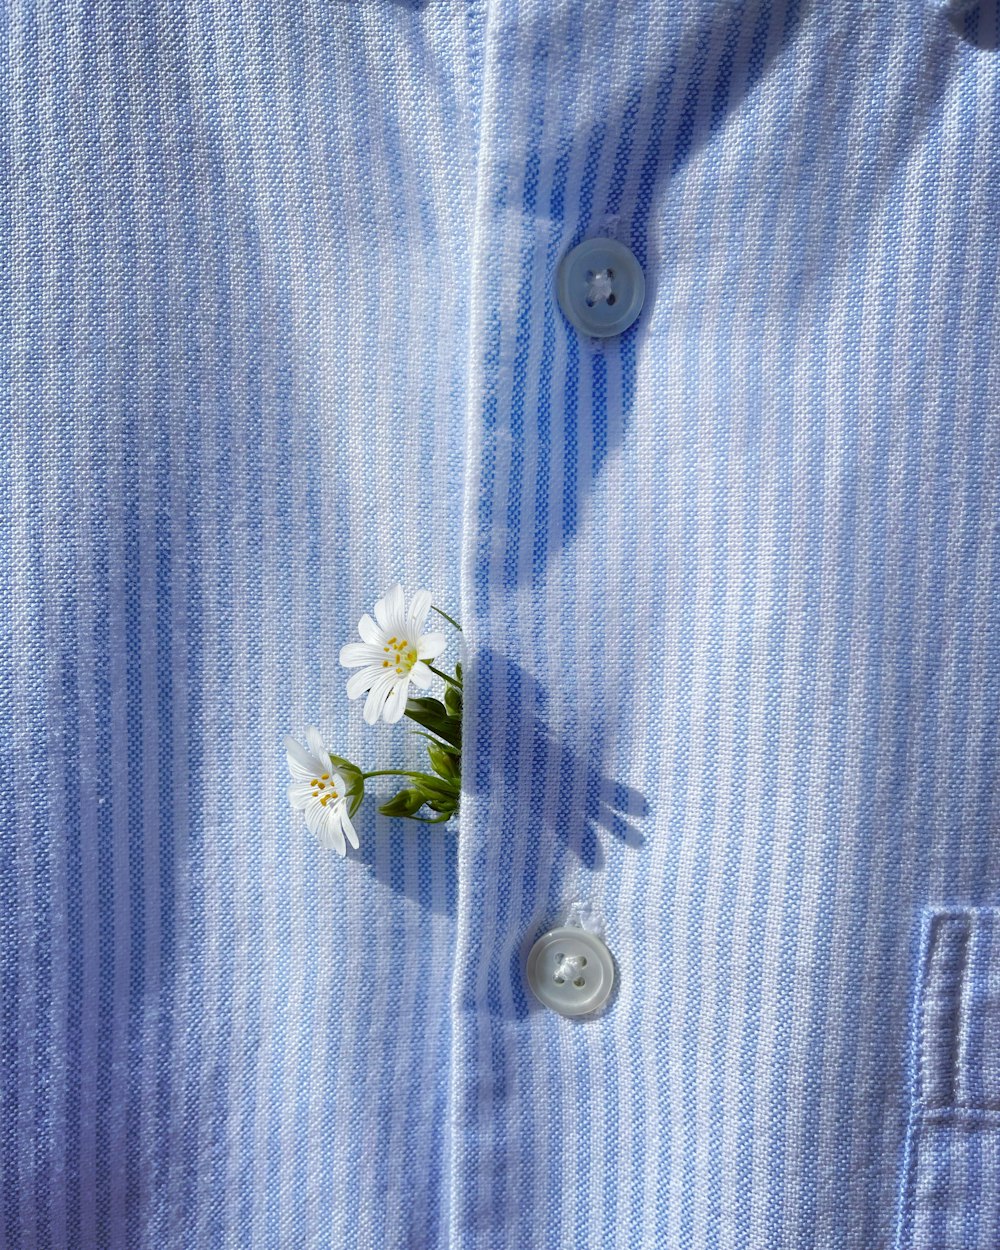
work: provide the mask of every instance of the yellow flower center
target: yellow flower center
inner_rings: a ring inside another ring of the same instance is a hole
[[[393,636],[383,650],[390,657],[383,661],[382,668],[394,668],[396,673],[401,676],[408,675],[418,660],[417,649],[406,639]]]
[[[339,798],[338,793],[334,788],[329,773],[323,773],[321,777],[311,779],[312,793],[312,798],[319,798],[321,805],[326,806],[330,800]]]

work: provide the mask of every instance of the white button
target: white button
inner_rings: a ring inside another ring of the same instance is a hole
[[[643,271],[632,252],[614,239],[594,237],[583,241],[562,259],[557,275],[557,295],[563,311],[568,319],[581,333],[594,337],[609,337],[620,334],[634,323],[643,305],[645,287]]]
[[[614,964],[608,949],[596,935],[579,927],[562,927],[546,933],[536,941],[529,954],[527,964],[527,978],[533,993],[545,1006],[564,1016],[577,1016],[596,1011],[606,1002],[614,983]]]

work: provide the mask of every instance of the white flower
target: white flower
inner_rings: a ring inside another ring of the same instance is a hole
[[[293,780],[288,789],[288,796],[293,808],[304,811],[307,826],[324,847],[337,850],[341,856],[346,855],[345,836],[355,850],[359,847],[358,838],[349,816],[347,786],[342,774],[335,769],[318,730],[311,726],[306,732],[308,751],[289,735],[285,739],[288,764]]]
[[[435,659],[447,645],[442,632],[420,633],[431,607],[431,593],[425,590],[417,591],[407,614],[403,589],[397,582],[374,606],[375,621],[367,613],[360,618],[358,629],[362,642],[346,644],[341,650],[340,661],[344,667],[361,669],[347,683],[347,695],[353,700],[368,690],[364,713],[365,721],[374,725],[382,714],[385,723],[394,723],[401,718],[405,710],[410,682],[424,690],[432,684],[433,676],[425,661]]]

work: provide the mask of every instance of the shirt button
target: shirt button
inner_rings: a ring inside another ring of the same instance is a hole
[[[533,993],[546,1007],[564,1016],[578,1016],[598,1010],[607,1000],[614,982],[614,963],[606,946],[594,933],[578,927],[561,927],[546,933],[536,941],[529,954],[527,964],[527,978]]]
[[[643,305],[645,287],[643,271],[632,252],[614,239],[595,237],[583,241],[569,252],[560,263],[556,283],[559,303],[568,320],[584,335],[602,338],[621,334],[634,323]]]

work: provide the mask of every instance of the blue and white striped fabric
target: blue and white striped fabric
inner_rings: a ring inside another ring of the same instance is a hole
[[[14,0],[2,9],[3,682],[0,1000],[0,1250],[349,1247],[475,1250],[994,1250],[1000,1242],[1000,72],[996,4],[780,0],[409,0]],[[283,733],[317,723],[331,745],[372,768],[407,741],[398,728],[364,726],[336,658],[360,616],[397,577],[460,613],[467,667],[463,813],[446,830],[360,816],[361,852],[344,861],[320,848],[286,807]],[[592,234],[619,238],[645,266],[645,311],[620,340],[584,341],[557,310],[553,275],[565,250]],[[524,957],[539,932],[565,919],[602,932],[618,964],[616,996],[597,1018],[567,1021],[533,1002]]]

